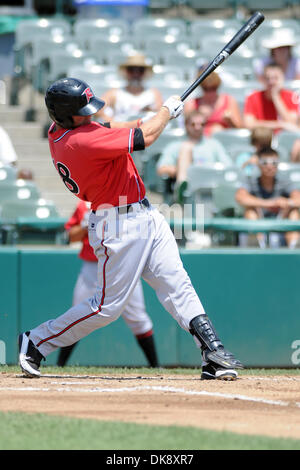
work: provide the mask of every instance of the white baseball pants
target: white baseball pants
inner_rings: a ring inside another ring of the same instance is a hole
[[[141,281],[139,280],[136,285],[125,309],[122,314],[122,317],[127,325],[135,336],[144,334],[153,328],[153,324],[146,310],[142,285]],[[97,288],[97,262],[89,261],[83,261],[74,289],[73,296],[73,305],[77,305],[86,299],[93,296]]]
[[[91,214],[89,220],[89,241],[98,259],[98,282],[96,292],[92,297],[71,308],[58,318],[47,321],[30,331],[30,338],[45,357],[58,348],[75,343],[96,329],[103,327],[118,319],[126,307],[137,283],[141,277],[155,289],[158,299],[167,310],[184,330],[189,331],[189,323],[195,316],[205,313],[202,305],[183,266],[175,239],[166,220],[158,210],[151,207],[146,207],[140,203],[135,203],[128,214],[120,215],[117,208],[104,209]]]

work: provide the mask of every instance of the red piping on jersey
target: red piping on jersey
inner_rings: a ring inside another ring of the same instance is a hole
[[[107,253],[107,248],[104,244],[104,236],[105,222],[103,223],[102,234],[102,239],[101,244],[105,249],[105,254],[106,258],[103,265],[103,283],[102,296],[100,304],[97,311],[87,315],[86,316],[79,319],[69,325],[60,332],[56,334],[42,340],[35,346],[38,347],[44,343],[59,336],[68,330],[75,325],[89,318],[98,314],[101,310],[104,300],[105,296],[106,280],[105,270],[107,262],[109,258],[108,254]]]
[[[143,339],[149,337],[153,335],[153,331],[151,328],[150,330],[144,333],[145,334],[140,334],[136,335],[136,338],[139,339]]]

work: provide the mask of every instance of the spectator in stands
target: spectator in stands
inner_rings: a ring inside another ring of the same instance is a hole
[[[236,163],[237,167],[241,168],[246,175],[250,176],[257,167],[258,162],[258,158],[257,154],[259,150],[265,147],[271,147],[273,134],[271,129],[263,127],[258,127],[253,129],[251,133],[250,142],[253,147],[253,152],[249,151],[243,152],[238,155],[236,159]]]
[[[280,66],[283,71],[285,80],[300,80],[300,58],[293,56],[292,49],[297,43],[294,33],[291,30],[287,29],[279,32],[275,30],[272,36],[262,41],[262,46],[266,48],[269,52],[269,56],[256,59],[254,62],[254,71],[258,80],[263,81],[264,77],[264,68],[267,64],[274,63]]]
[[[274,132],[282,130],[299,130],[298,124],[299,122],[299,97],[295,92],[283,88],[284,82],[284,75],[281,67],[274,63],[265,66],[263,79],[265,86],[264,90],[255,91],[246,98],[244,110],[244,119],[245,125],[249,130],[261,126],[269,128]]]
[[[115,120],[126,121],[130,117],[149,112],[152,113],[158,111],[162,105],[163,99],[158,89],[154,88],[147,88],[144,82],[148,77],[152,75],[152,66],[148,64],[145,58],[141,53],[128,57],[126,61],[119,66],[120,73],[126,78],[127,82],[125,88],[121,89],[113,88],[104,93],[101,98],[105,101],[106,105],[97,113],[96,118],[100,118],[106,121]]]
[[[170,143],[163,151],[161,156],[157,164],[157,173],[161,176],[167,176],[173,179],[177,186],[179,195],[177,200],[182,201],[182,193],[187,185],[187,170],[191,164],[200,165],[210,165],[219,162],[225,166],[229,166],[233,164],[231,159],[221,143],[216,138],[204,136],[204,129],[206,121],[206,114],[199,110],[194,110],[185,116],[185,126],[187,138],[182,141],[174,142]]]
[[[203,93],[197,98],[188,100],[185,105],[185,114],[188,114],[191,110],[200,109],[207,115],[207,119],[204,129],[204,135],[208,136],[213,134],[215,132],[230,128],[239,128],[243,127],[242,115],[238,103],[234,97],[226,93],[223,93],[219,91],[221,80],[219,76],[216,72],[212,72],[200,85]],[[199,75],[202,71],[202,66],[199,70]]]
[[[270,147],[262,148],[258,153],[258,164],[261,174],[259,177],[250,178],[236,191],[236,201],[245,208],[244,218],[251,220],[257,220],[263,218],[277,218],[295,220],[299,220],[300,196],[300,191],[294,187],[291,183],[281,180],[276,176],[279,159],[278,153]],[[299,232],[287,232],[284,237],[285,242],[291,249],[296,246],[299,239]],[[265,235],[261,233],[257,235],[258,242],[261,248],[266,247],[266,239]]]
[[[4,164],[5,165],[16,166],[18,158],[11,140],[8,134],[3,127],[0,126],[0,163]]]
[[[32,171],[30,169],[22,168],[24,169],[19,169],[17,173],[17,179],[29,180],[32,181],[34,180],[34,176]]]

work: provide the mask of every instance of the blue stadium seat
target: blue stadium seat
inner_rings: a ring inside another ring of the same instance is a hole
[[[15,182],[17,173],[16,169],[14,167],[0,163],[0,185],[2,185],[4,183],[10,183]]]
[[[148,17],[146,18],[137,19],[134,23],[132,27],[132,33],[134,37],[147,38],[151,36],[155,38],[167,35],[170,35],[176,37],[186,36],[187,27],[185,20],[177,18],[156,18]]]
[[[75,23],[73,28],[74,34],[74,38],[79,41],[85,46],[87,46],[92,38],[99,38],[116,39],[121,37],[123,38],[129,34],[129,25],[126,21],[121,19],[105,18],[97,18],[95,19],[77,19]]]
[[[234,2],[230,0],[208,0],[210,1],[204,0],[188,0],[188,5],[198,11],[209,11],[213,10],[215,11],[223,9],[232,8]]]
[[[283,179],[284,181],[288,181],[293,184],[294,188],[300,190],[300,164],[298,163],[281,162],[278,166],[278,170],[277,175],[278,179]]]
[[[32,182],[24,180],[17,180],[10,182],[0,182],[0,205],[7,201],[16,201],[14,202],[23,201],[37,201],[40,197],[40,192],[35,184]]]

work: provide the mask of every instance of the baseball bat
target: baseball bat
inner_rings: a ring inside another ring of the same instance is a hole
[[[183,101],[197,88],[199,84],[221,64],[252,34],[264,20],[264,15],[260,12],[255,12],[250,18],[240,29],[218,54],[209,64],[206,68],[201,74],[192,84],[181,96],[181,101]]]

